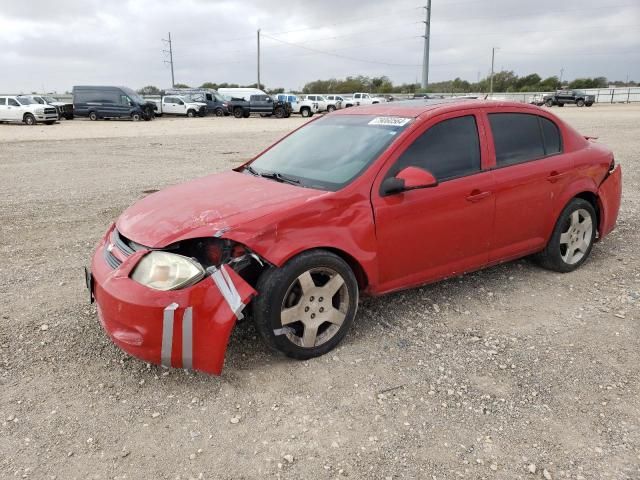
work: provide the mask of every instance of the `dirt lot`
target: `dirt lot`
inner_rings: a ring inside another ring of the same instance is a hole
[[[105,336],[88,301],[81,274],[99,237],[119,213],[149,190],[230,168],[301,123],[303,119],[161,119],[150,123],[66,121],[54,126],[0,126],[0,478],[256,479],[261,478],[322,479],[326,478],[511,479],[640,479],[640,105],[553,109],[585,134],[595,135],[612,147],[624,169],[624,200],[617,230],[593,249],[591,259],[576,273],[561,275],[542,270],[526,259],[419,289],[362,302],[357,321],[339,350],[308,363],[288,360],[266,351],[249,321],[235,328],[222,378],[147,365],[120,352]]]

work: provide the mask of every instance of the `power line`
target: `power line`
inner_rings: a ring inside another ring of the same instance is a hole
[[[389,66],[408,67],[412,67],[421,66],[418,64],[403,64],[384,62],[370,60],[366,60],[362,59],[338,54],[327,51],[320,50],[308,47],[298,44],[290,42],[285,41],[263,33],[262,35],[265,37],[278,42],[314,52],[319,54],[323,54],[336,57],[359,62],[366,63],[377,64]]]
[[[276,35],[282,35],[292,33],[302,32],[303,31],[321,29],[330,26],[342,25],[347,24],[351,25],[357,23],[365,22],[371,19],[375,19],[384,18],[387,22],[390,16],[388,13],[383,15],[379,15],[367,17],[362,17],[355,20],[351,20],[331,23],[325,23],[321,25],[317,26],[306,27],[287,31],[271,32],[269,34]],[[395,11],[396,13],[400,12],[409,11],[413,11],[424,7],[414,7],[410,8],[407,8]]]

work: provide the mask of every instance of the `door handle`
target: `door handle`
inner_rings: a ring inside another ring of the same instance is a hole
[[[565,177],[568,173],[569,172],[564,172],[552,171],[547,178],[548,182],[554,183]]]
[[[478,190],[473,190],[470,195],[466,197],[466,200],[474,203],[479,201],[490,196],[492,192],[488,191],[481,192]]]

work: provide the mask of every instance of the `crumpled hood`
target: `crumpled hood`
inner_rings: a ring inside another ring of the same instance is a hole
[[[210,236],[221,230],[232,230],[236,226],[241,225],[246,229],[248,222],[267,215],[279,213],[327,193],[323,191],[300,187],[233,171],[212,175],[167,188],[147,196],[125,210],[116,222],[118,230],[127,238],[142,245],[155,248],[161,248],[181,239]]]

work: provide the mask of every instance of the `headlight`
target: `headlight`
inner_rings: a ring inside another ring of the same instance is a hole
[[[44,108],[36,108],[35,111],[36,114],[39,115],[43,115],[44,113]]]
[[[157,290],[167,291],[179,289],[192,285],[201,279],[205,274],[203,267],[195,261],[182,255],[159,251],[153,251],[145,256],[139,263],[131,275],[132,279],[141,284]]]

